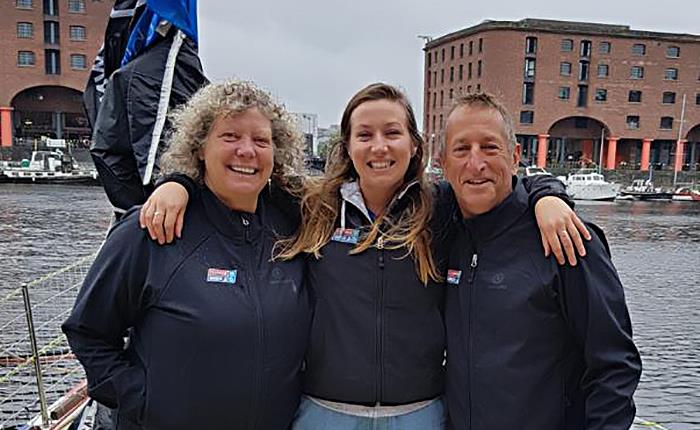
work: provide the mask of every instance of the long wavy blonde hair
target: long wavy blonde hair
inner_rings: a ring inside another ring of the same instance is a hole
[[[222,82],[209,84],[195,93],[189,101],[171,114],[172,130],[169,140],[169,146],[161,158],[161,174],[183,173],[201,184],[204,176],[204,163],[199,156],[215,120],[223,115],[234,115],[250,109],[256,108],[271,121],[274,163],[271,178],[276,184],[289,191],[297,191],[300,184],[300,177],[305,171],[303,155],[304,143],[292,117],[281,104],[276,103],[267,92],[255,86],[252,82],[231,79]]]
[[[358,106],[368,101],[389,100],[400,104],[405,110],[407,126],[411,139],[416,148],[416,153],[411,159],[403,181],[404,186],[414,181],[418,182],[419,190],[416,198],[411,198],[407,208],[393,220],[387,210],[374,221],[367,236],[351,250],[350,254],[358,254],[373,246],[379,235],[385,239],[386,248],[393,249],[405,248],[414,260],[417,274],[423,283],[427,283],[430,278],[436,280],[440,279],[431,251],[431,233],[429,227],[429,221],[432,215],[432,194],[425,175],[424,143],[418,129],[413,111],[405,95],[395,87],[381,83],[375,83],[364,88],[354,95],[346,107],[342,117],[340,139],[334,143],[329,153],[325,173],[322,178],[308,179],[305,184],[303,197],[301,203],[301,227],[293,238],[278,242],[278,258],[289,259],[301,253],[308,253],[321,259],[321,248],[328,243],[333,233],[340,209],[340,189],[343,184],[349,181],[357,180],[358,176],[348,152],[348,146],[351,134],[351,115]]]

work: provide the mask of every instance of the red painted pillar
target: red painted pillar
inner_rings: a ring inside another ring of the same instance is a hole
[[[677,142],[676,148],[675,165],[674,170],[677,172],[681,171],[684,157],[684,151],[685,143],[688,141],[685,139],[679,139]]]
[[[546,167],[547,154],[548,150],[548,142],[549,134],[538,134],[537,155],[537,167],[543,168]]]
[[[649,169],[650,158],[650,154],[652,139],[646,137],[643,141],[641,157],[640,168],[641,171],[648,171]]]
[[[12,117],[11,113],[14,109],[11,107],[0,107],[0,146],[5,147],[12,146]]]
[[[616,165],[616,157],[617,143],[619,139],[616,137],[609,137],[608,140],[607,160],[606,167],[609,170],[615,169]]]
[[[582,157],[588,161],[592,161],[593,157],[593,140],[582,140]]]

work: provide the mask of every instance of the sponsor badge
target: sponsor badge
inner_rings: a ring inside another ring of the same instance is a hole
[[[337,228],[331,238],[332,241],[343,243],[356,244],[358,243],[360,235],[360,229],[353,229],[347,228],[345,229],[341,228]]]
[[[220,283],[235,284],[237,277],[237,270],[227,270],[223,269],[209,268],[207,272],[207,282]]]
[[[460,283],[460,279],[462,274],[462,270],[455,270],[449,269],[447,275],[447,282],[448,284],[457,285]]]

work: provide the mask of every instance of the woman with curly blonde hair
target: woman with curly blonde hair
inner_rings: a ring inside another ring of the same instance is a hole
[[[63,326],[73,351],[86,369],[90,397],[117,410],[116,429],[159,429],[234,428],[288,429],[299,401],[302,360],[308,340],[311,312],[308,293],[303,282],[306,267],[301,258],[271,262],[270,257],[275,242],[294,233],[297,226],[277,203],[276,194],[285,194],[301,165],[302,142],[287,113],[267,93],[246,82],[228,81],[204,87],[173,116],[174,130],[169,150],[164,154],[165,168],[188,173],[196,182],[185,220],[187,227],[183,238],[170,246],[158,246],[139,228],[138,213],[134,209],[115,225],[87,275],[72,313]],[[123,335],[129,332],[129,341],[125,349]]]
[[[349,430],[368,428],[443,429],[445,422],[443,402],[445,338],[443,318],[444,298],[442,255],[447,244],[446,227],[453,199],[427,182],[425,175],[426,156],[413,111],[405,95],[394,86],[378,83],[363,88],[351,98],[342,116],[340,140],[332,147],[323,177],[306,179],[300,203],[301,223],[295,234],[277,244],[275,255],[277,261],[289,261],[307,254],[307,284],[315,300],[302,389],[304,396],[292,430],[338,429]],[[150,201],[153,206],[165,208],[174,200],[172,190],[181,187],[171,184],[156,190]],[[156,225],[146,216],[145,223],[156,238],[163,234],[163,225]],[[178,210],[184,203],[179,201],[171,205]],[[561,219],[565,217],[555,210],[555,216]]]

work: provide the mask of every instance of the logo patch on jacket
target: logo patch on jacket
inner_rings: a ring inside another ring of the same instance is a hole
[[[457,270],[449,269],[447,273],[447,279],[446,279],[448,284],[457,285],[460,283],[462,272],[461,270]]]
[[[209,268],[207,272],[207,282],[220,283],[235,284],[237,277],[237,270],[229,270],[223,269]]]
[[[337,228],[331,238],[332,241],[343,243],[356,244],[358,243],[360,236],[360,229],[341,228]]]

